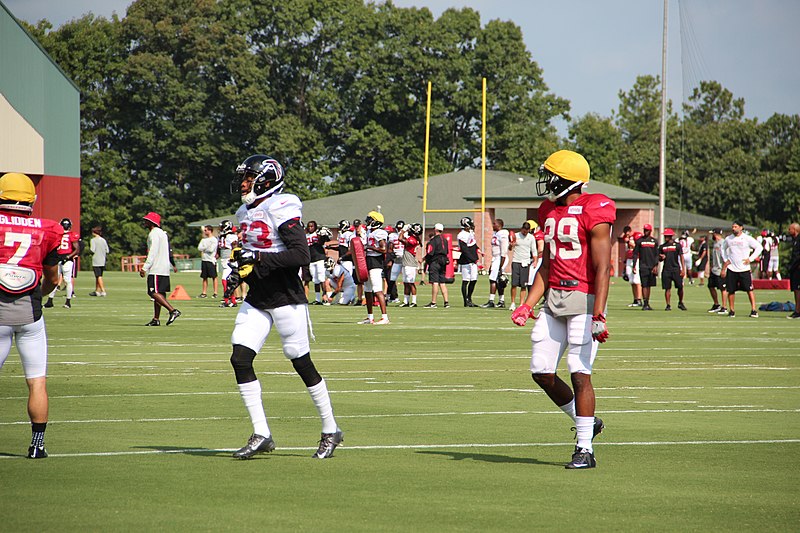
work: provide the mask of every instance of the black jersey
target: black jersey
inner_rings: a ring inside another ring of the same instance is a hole
[[[638,258],[640,269],[651,269],[658,264],[658,242],[651,236],[643,236],[636,241],[633,253],[633,259],[635,263]]]
[[[679,272],[681,269],[682,248],[680,244],[673,241],[662,243],[658,248],[659,260],[664,262],[663,272]]]

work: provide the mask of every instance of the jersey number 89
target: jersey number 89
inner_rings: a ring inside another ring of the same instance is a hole
[[[545,242],[549,244],[551,259],[556,257],[566,260],[575,259],[581,256],[582,249],[578,234],[578,220],[573,217],[566,217],[559,220],[557,224],[554,218],[547,218],[544,225]],[[556,239],[564,245],[560,247],[557,244]]]

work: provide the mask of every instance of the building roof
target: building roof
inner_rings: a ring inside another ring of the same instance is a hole
[[[384,214],[387,224],[393,225],[398,220],[409,222],[421,222],[423,218],[423,179],[416,179],[302,202],[304,221],[315,220],[320,226],[337,227],[340,219],[364,219],[369,211],[377,210]],[[459,210],[458,212],[425,213],[426,227],[438,222],[448,228],[459,228],[461,217],[472,215],[480,209],[481,191],[481,169],[468,169],[430,177],[428,183],[427,208]],[[505,219],[511,228],[525,219],[524,209],[537,208],[543,197],[536,195],[535,178],[504,171],[486,170],[486,200],[495,210],[495,217]],[[605,194],[615,201],[619,207],[657,210],[658,197],[631,189],[592,180],[587,187],[588,192]],[[706,229],[730,226],[727,221],[666,208],[665,215],[667,226],[676,229]],[[230,215],[193,222],[190,226],[217,225],[224,219],[234,220],[234,216]]]

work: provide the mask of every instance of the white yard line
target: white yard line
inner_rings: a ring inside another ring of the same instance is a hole
[[[345,452],[356,450],[366,451],[381,450],[418,450],[461,449],[530,448],[572,446],[574,442],[567,443],[479,443],[383,445],[343,445],[339,448]],[[692,441],[641,441],[619,442],[604,442],[601,446],[709,446],[732,445],[787,444],[800,443],[800,439],[772,439],[768,440],[714,440]],[[69,453],[60,454],[56,453],[49,454],[48,458],[105,457],[146,455],[222,453],[234,452],[237,448],[222,448],[216,449],[194,448],[184,449],[120,451]],[[293,452],[313,450],[313,447],[278,447],[278,456],[280,451],[289,451]],[[0,459],[24,459],[24,456],[7,456],[0,456]]]

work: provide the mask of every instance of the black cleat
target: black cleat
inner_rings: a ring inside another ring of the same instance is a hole
[[[800,313],[798,312],[793,312],[791,315],[787,316],[787,319],[800,319]]]
[[[756,310],[752,310],[749,315],[750,318],[759,318],[759,314],[758,313]]]
[[[313,458],[324,459],[332,457],[335,449],[343,440],[343,433],[338,427],[336,433],[322,433],[318,449],[312,456]]]
[[[479,306],[482,308],[493,308],[495,307],[495,303],[493,301],[489,301],[486,303]]]
[[[174,310],[169,313],[169,317],[166,324],[167,326],[172,324],[176,319],[180,317],[182,313],[177,309],[172,309]]]
[[[602,432],[605,427],[603,420],[598,417],[595,417],[595,421],[594,423],[592,441],[598,435]]]
[[[649,303],[645,303],[644,305],[643,303],[642,310],[645,311],[651,311],[653,310]]]
[[[593,426],[593,430],[592,441],[604,430],[605,426],[603,421],[600,417],[595,417],[594,425]],[[571,431],[576,432],[576,426],[571,427]],[[576,437],[577,439],[577,434]]]
[[[720,306],[719,304],[715,304],[706,312],[711,313],[716,313],[720,310]]]
[[[146,324],[144,325],[147,326],[160,326],[160,320],[154,318],[149,322]]]
[[[71,309],[71,303],[68,299],[63,306],[64,308]]]
[[[497,308],[505,308],[505,302],[501,300],[496,305]]]
[[[671,307],[670,305],[666,305],[665,310],[666,311],[671,311]]]
[[[426,308],[437,308],[437,304],[433,302],[432,302],[428,304],[422,307]]]
[[[731,318],[735,318],[735,311],[731,310],[728,312],[728,316]]]
[[[728,311],[725,307],[721,307],[717,310],[717,314],[724,315],[728,315]]]
[[[444,308],[450,308],[450,306],[449,302],[445,301],[444,304]]]
[[[686,311],[687,309],[683,302],[679,302],[678,305],[678,309],[683,310],[681,311]]]
[[[33,459],[37,459],[46,458],[48,455],[44,447],[45,446],[33,446],[33,445],[29,447],[27,457]]]
[[[567,469],[579,469],[596,468],[596,461],[592,452],[576,446],[575,451],[570,462],[564,466]]]
[[[275,448],[275,443],[271,437],[266,437],[256,434],[252,434],[246,445],[232,454],[233,458],[248,459],[259,453],[271,453]]]
[[[54,306],[52,298],[48,298],[48,299],[44,305],[42,306],[45,308],[53,308]]]

